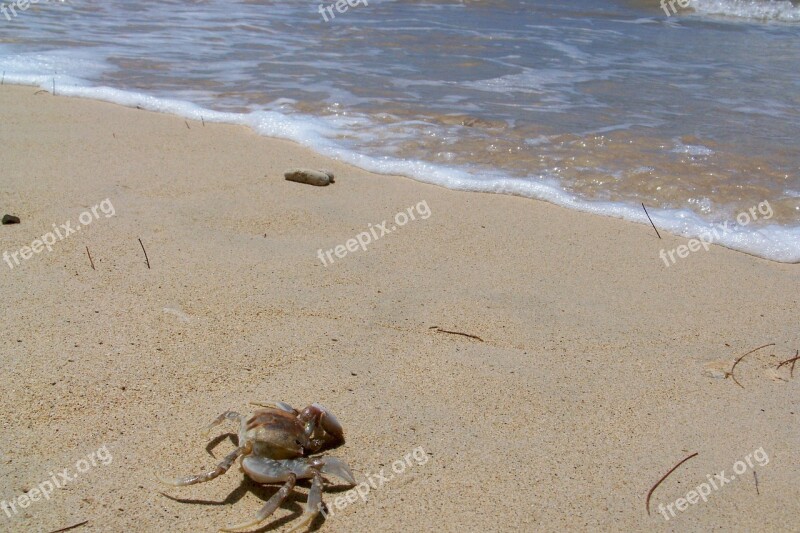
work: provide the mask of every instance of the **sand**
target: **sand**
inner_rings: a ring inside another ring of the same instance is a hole
[[[238,468],[209,483],[178,489],[162,486],[155,477],[198,473],[213,467],[235,444],[219,439],[211,457],[200,429],[225,409],[248,410],[247,401],[283,400],[299,407],[319,401],[340,417],[348,443],[328,454],[346,459],[361,482],[382,472],[389,480],[314,525],[325,531],[581,531],[676,530],[796,531],[800,522],[800,369],[774,368],[800,348],[798,289],[800,266],[774,263],[713,245],[667,267],[657,254],[687,242],[665,233],[660,241],[649,226],[589,215],[524,198],[452,191],[399,177],[380,176],[319,156],[291,142],[262,138],[242,127],[194,122],[110,104],[38,94],[30,86],[0,89],[1,211],[21,216],[22,224],[0,227],[0,251],[13,252],[88,210],[92,222],[11,269],[1,262],[2,332],[0,500],[15,503],[17,512],[0,510],[0,531],[48,531],[86,521],[77,531],[209,531],[251,518],[276,489],[244,482]],[[342,244],[411,207],[417,218],[324,267],[317,254]],[[337,182],[326,188],[284,181],[283,171],[292,167],[329,168]],[[673,502],[722,471],[727,479],[744,465],[741,475],[680,512]],[[287,530],[301,513],[307,489],[301,487],[261,530]],[[19,497],[65,470],[74,478],[22,509]],[[644,502],[649,490],[678,460],[697,452],[653,492],[649,517]],[[741,386],[723,377],[738,356],[766,343],[776,343],[744,358],[734,372]],[[348,494],[340,485],[324,492],[329,505]],[[90,213],[106,199],[115,214]],[[440,332],[437,328],[475,335],[478,339]]]

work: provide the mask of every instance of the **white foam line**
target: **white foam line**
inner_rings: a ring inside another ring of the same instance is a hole
[[[561,189],[555,179],[547,176],[537,176],[530,179],[511,178],[498,173],[491,176],[473,174],[467,171],[417,160],[402,160],[386,156],[372,157],[342,148],[325,136],[335,136],[338,130],[313,117],[287,116],[273,111],[258,111],[247,114],[213,111],[189,102],[151,96],[144,93],[127,91],[106,87],[93,87],[81,85],[84,81],[64,76],[55,76],[57,94],[103,101],[192,119],[248,126],[261,135],[292,140],[317,152],[375,173],[404,176],[423,182],[457,190],[514,195],[547,201],[557,205],[592,214],[614,217],[649,225],[647,218],[639,205],[633,206],[616,202],[593,202],[582,199]],[[800,263],[800,226],[792,227],[770,225],[765,227],[735,228],[714,243],[728,248],[779,262]],[[648,210],[659,229],[689,238],[699,237],[701,233],[713,229],[714,225],[688,210],[667,210],[654,207]],[[54,76],[6,73],[5,81],[10,84],[33,85],[51,91]]]
[[[794,5],[791,1],[785,0],[766,1],[750,0],[691,0],[690,5],[698,14],[764,21],[796,22],[800,21],[800,7]]]

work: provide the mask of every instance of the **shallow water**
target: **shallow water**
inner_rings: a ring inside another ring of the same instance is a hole
[[[84,95],[203,119],[247,124],[260,133],[294,139],[325,153],[379,172],[402,174],[453,188],[500,192],[541,198],[573,208],[646,222],[640,203],[646,203],[657,225],[679,234],[693,235],[767,201],[772,214],[733,228],[720,243],[776,260],[800,262],[800,153],[796,142],[800,129],[800,8],[787,1],[695,0],[668,16],[656,1],[622,0],[436,2],[369,0],[325,23],[316,3],[261,1],[168,1],[144,4],[110,0],[98,5],[74,0],[39,4],[7,21],[0,14],[0,67],[7,83],[35,83],[63,94]]]

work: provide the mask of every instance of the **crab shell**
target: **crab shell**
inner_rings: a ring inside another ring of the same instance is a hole
[[[333,414],[320,404],[314,403],[299,413],[284,403],[258,410],[242,418],[240,433],[243,442],[253,442],[253,455],[279,460],[303,457],[321,450],[338,446],[344,443],[344,435],[342,426]]]

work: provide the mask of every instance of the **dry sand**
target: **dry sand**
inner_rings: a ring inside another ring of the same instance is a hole
[[[223,439],[210,455],[198,430],[226,408],[244,410],[249,400],[283,400],[299,407],[318,400],[335,412],[345,426],[348,444],[329,453],[347,460],[362,480],[421,446],[429,457],[318,525],[325,531],[691,530],[798,531],[800,522],[800,364],[791,380],[787,365],[776,375],[774,366],[800,349],[798,290],[800,266],[778,264],[718,247],[694,253],[667,269],[657,254],[687,241],[667,234],[659,241],[651,227],[574,212],[541,202],[507,196],[456,192],[397,177],[375,175],[316,155],[290,142],[262,138],[241,127],[198,123],[109,104],[39,94],[30,86],[0,89],[1,210],[22,217],[21,225],[0,227],[0,251],[15,251],[108,198],[116,215],[99,219],[12,270],[1,262],[2,332],[0,500],[17,502],[18,514],[0,513],[0,531],[48,531],[88,520],[78,531],[208,531],[252,517],[274,490],[244,483],[238,469],[210,483],[179,489],[164,488],[154,476],[198,473],[216,464],[234,445]],[[424,200],[432,213],[325,267],[316,255]],[[735,463],[762,447],[770,463],[750,469],[668,521],[657,511],[723,470],[728,478]],[[73,475],[77,466],[88,470],[44,500],[19,509],[19,496],[67,467]],[[285,181],[282,172],[291,167],[331,168],[338,178],[324,189]],[[301,511],[307,489],[301,488],[261,530],[287,529]],[[765,343],[777,343],[745,358],[736,368],[736,379],[714,379],[706,371]],[[679,460],[698,451],[653,492],[651,517],[644,508],[648,489]],[[105,445],[114,458],[110,465],[75,463]],[[474,334],[484,341],[438,332],[433,327]],[[346,493],[335,487],[324,495],[329,504]],[[148,270],[137,238],[142,238],[152,268]]]

